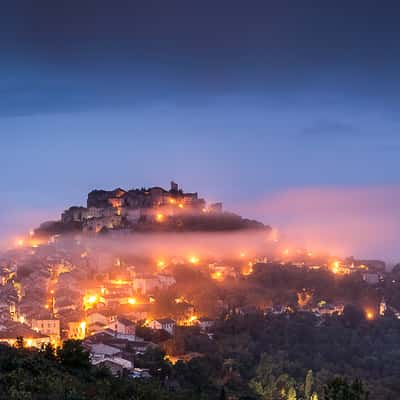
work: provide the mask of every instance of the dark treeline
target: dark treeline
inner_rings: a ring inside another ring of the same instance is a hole
[[[163,347],[170,355],[174,350],[200,354],[187,362],[179,361],[173,364],[166,358],[163,350],[154,348],[135,358],[135,367],[148,368],[154,378],[148,380],[114,377],[106,370],[90,366],[88,355],[80,346],[80,342],[68,341],[56,352],[49,348],[38,351],[21,348],[0,347],[0,399],[122,399],[177,399],[300,400],[366,400],[398,400],[400,392],[400,321],[384,317],[375,321],[366,321],[362,312],[353,307],[347,307],[343,316],[329,318],[323,323],[308,313],[300,312],[288,315],[266,316],[260,314],[246,315],[230,315],[217,323],[212,336],[203,334],[196,328],[183,328]]]

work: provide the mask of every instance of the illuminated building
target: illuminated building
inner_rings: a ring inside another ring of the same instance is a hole
[[[40,348],[44,345],[51,342],[49,336],[35,331],[31,329],[27,326],[23,324],[17,323],[13,323],[4,330],[0,330],[0,343],[5,343],[11,346],[16,346],[18,336],[24,338],[24,347],[33,347]]]
[[[79,339],[81,340],[85,338],[87,329],[87,325],[85,321],[81,321],[77,322],[68,322],[68,338],[71,339]]]
[[[60,320],[56,319],[33,319],[31,322],[31,328],[35,331],[50,337],[51,342],[59,343],[60,339]]]
[[[200,210],[206,209],[211,212],[222,212],[222,203],[215,203],[206,208],[206,203],[204,199],[199,198],[197,193],[188,193],[181,190],[175,182],[171,182],[171,187],[169,191],[160,187],[156,187],[137,189],[126,191],[119,188],[111,191],[99,190],[94,190],[88,194],[87,203],[87,207],[71,207],[62,213],[61,222],[66,225],[75,222],[81,223],[85,232],[93,232],[97,233],[101,231],[105,228],[110,229],[118,229],[123,225],[123,221],[133,224],[139,223],[141,220],[148,221],[152,220],[158,223],[164,222],[166,216],[184,213],[186,210],[202,212]]]
[[[379,305],[379,314],[380,316],[384,316],[386,312],[387,308],[386,302],[385,301],[383,297]]]
[[[175,321],[169,318],[163,318],[159,319],[156,319],[151,321],[148,325],[151,328],[157,330],[164,330],[172,335],[174,331],[176,325]]]
[[[133,322],[125,318],[121,317],[117,317],[116,320],[109,324],[109,328],[118,333],[125,335],[134,336],[136,331],[136,324]]]

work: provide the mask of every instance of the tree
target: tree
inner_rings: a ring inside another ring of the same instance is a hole
[[[345,306],[343,312],[343,316],[342,318],[346,326],[348,326],[352,328],[357,328],[360,324],[364,319],[364,312],[359,308],[354,305],[350,304]]]
[[[293,394],[293,392],[295,381],[288,375],[278,371],[274,371],[273,366],[274,364],[267,354],[262,354],[261,359],[256,371],[256,377],[250,381],[250,386],[256,394],[258,394],[263,400],[278,400],[286,398],[289,394],[293,397],[289,400],[297,399],[292,395],[296,396],[295,390]]]
[[[296,400],[297,398],[296,391],[294,387],[295,386],[291,386],[288,391],[288,393],[287,400]]]
[[[225,388],[223,387],[222,386],[221,392],[219,398],[219,400],[226,400]]]
[[[324,389],[324,400],[368,400],[368,392],[365,391],[363,387],[362,382],[358,379],[354,380],[350,385],[345,378],[339,377],[333,380],[326,385]]]
[[[56,351],[54,347],[51,343],[46,343],[48,344],[43,345],[41,349],[41,353],[45,356],[44,357],[50,360],[56,360]]]
[[[16,339],[16,343],[15,344],[16,348],[21,349],[25,348],[24,347],[24,338],[22,336],[18,336]]]
[[[313,384],[313,375],[312,370],[308,370],[305,381],[304,392],[305,400],[309,400],[311,399]]]
[[[62,348],[58,349],[57,354],[59,361],[60,359],[61,364],[67,367],[75,369],[90,369],[89,353],[83,348],[80,340],[71,340],[64,341]]]

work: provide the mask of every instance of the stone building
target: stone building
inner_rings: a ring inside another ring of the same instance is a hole
[[[206,201],[198,197],[198,193],[185,193],[175,182],[171,182],[170,190],[166,190],[160,187],[143,188],[126,191],[120,188],[111,191],[101,190],[94,190],[88,194],[87,203],[87,207],[78,207],[74,206],[63,212],[61,219],[62,224],[81,224],[82,230],[86,232],[92,232],[97,233],[101,231],[105,228],[110,229],[117,229],[126,226],[131,226],[141,222],[152,223],[162,222],[165,217],[172,217],[185,214],[200,213],[205,210],[217,213],[222,212],[222,203],[216,203],[206,207]]]

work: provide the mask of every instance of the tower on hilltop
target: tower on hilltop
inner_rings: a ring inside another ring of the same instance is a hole
[[[177,192],[179,189],[178,184],[173,181],[171,181],[170,184],[170,191],[173,192]]]

